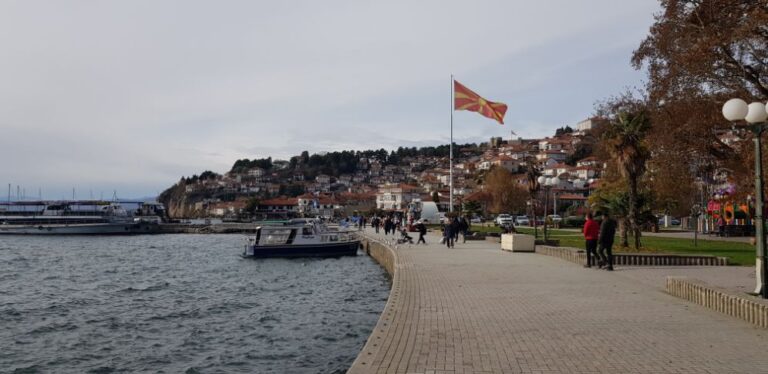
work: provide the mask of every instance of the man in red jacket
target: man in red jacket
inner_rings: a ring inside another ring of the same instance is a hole
[[[597,256],[596,252],[599,235],[599,224],[594,220],[591,212],[587,213],[586,220],[583,230],[583,232],[586,242],[586,249],[587,263],[584,267],[591,267],[593,263],[593,258]]]

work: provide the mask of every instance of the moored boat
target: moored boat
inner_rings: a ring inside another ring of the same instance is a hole
[[[103,235],[130,234],[134,233],[138,223],[117,203],[97,201],[82,201],[50,202],[44,201],[26,202],[12,202],[0,204],[0,234],[41,235]]]
[[[355,256],[360,245],[360,241],[355,231],[342,230],[330,228],[318,220],[308,219],[298,219],[286,222],[282,225],[264,226],[256,228],[256,235],[248,236],[243,255],[245,257],[265,258],[276,257],[324,257]]]

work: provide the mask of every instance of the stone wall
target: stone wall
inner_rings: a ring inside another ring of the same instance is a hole
[[[395,274],[395,262],[396,256],[394,251],[380,242],[365,238],[362,242],[365,252],[370,256],[386,270],[392,278]]]
[[[362,242],[364,251],[376,261],[389,273],[392,278],[392,288],[386,305],[377,323],[363,348],[347,372],[348,374],[365,373],[369,372],[368,368],[371,366],[371,360],[379,350],[381,346],[381,335],[376,333],[384,331],[387,325],[393,310],[395,301],[400,290],[398,275],[396,271],[396,265],[397,257],[396,252],[381,242],[367,237],[363,237]]]

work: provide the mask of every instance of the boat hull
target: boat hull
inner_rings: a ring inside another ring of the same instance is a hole
[[[294,244],[288,245],[262,246],[247,246],[243,257],[262,258],[285,258],[308,257],[327,257],[356,256],[360,244],[359,240],[349,242],[325,244],[316,244],[298,245]]]
[[[136,225],[132,223],[99,223],[97,224],[51,224],[29,225],[0,225],[0,235],[94,235],[127,235],[136,233],[135,231]]]

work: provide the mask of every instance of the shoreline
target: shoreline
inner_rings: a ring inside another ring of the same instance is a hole
[[[380,315],[378,320],[362,348],[346,373],[353,373],[364,372],[366,367],[371,367],[370,362],[381,347],[381,334],[389,323],[394,308],[394,304],[400,291],[400,281],[396,270],[398,257],[396,252],[386,244],[370,237],[364,234],[362,241],[365,253],[386,270],[390,277],[390,289],[386,304]]]

